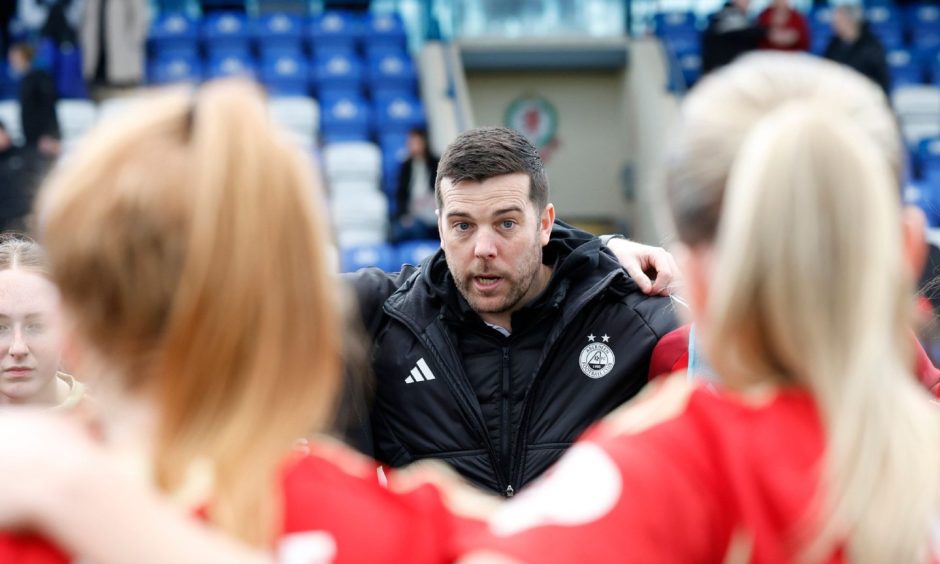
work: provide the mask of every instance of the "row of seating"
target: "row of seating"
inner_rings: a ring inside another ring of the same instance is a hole
[[[148,47],[155,56],[161,53],[180,53],[187,55],[195,53],[201,45],[208,50],[228,48],[248,51],[254,47],[260,50],[295,53],[310,45],[317,49],[356,51],[361,47],[365,50],[379,50],[385,48],[404,49],[408,41],[402,19],[396,14],[372,14],[364,15],[334,11],[307,18],[292,14],[268,14],[255,19],[239,13],[214,13],[197,20],[181,13],[164,14],[155,19],[148,35]]]
[[[398,272],[404,264],[419,265],[426,258],[434,254],[440,247],[440,242],[435,240],[421,240],[401,243],[396,246],[384,244],[351,246],[342,249],[340,259],[342,272],[353,272],[359,269],[374,266],[388,272]]]
[[[311,60],[298,53],[267,54],[260,61],[246,52],[227,51],[214,54],[204,61],[199,57],[180,54],[159,56],[149,62],[149,79],[151,83],[196,82],[207,79],[238,74],[254,77],[264,84],[273,95],[306,95],[327,92],[361,95],[369,91],[376,98],[393,94],[415,95],[418,75],[410,56],[404,52],[388,52],[364,61],[354,54],[338,52],[326,55],[318,55]]]

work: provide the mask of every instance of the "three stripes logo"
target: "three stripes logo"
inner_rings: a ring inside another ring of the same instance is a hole
[[[420,382],[434,380],[435,377],[423,358],[420,358],[417,362],[415,366],[411,371],[409,376],[405,380],[405,384],[411,384],[416,382]]]

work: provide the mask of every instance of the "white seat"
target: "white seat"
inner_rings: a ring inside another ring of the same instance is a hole
[[[316,143],[316,138],[319,122],[319,110],[317,104],[313,99],[305,97],[284,97],[269,99],[268,104],[268,110],[273,121],[286,131],[290,137],[298,141],[301,146],[308,150],[312,149]]]
[[[377,184],[371,181],[351,179],[339,179],[330,183],[330,194],[333,199],[342,199],[368,197],[372,194],[381,193]]]
[[[67,145],[73,145],[90,129],[95,125],[97,118],[97,109],[93,102],[86,100],[59,100],[57,104],[57,112],[63,143]]]
[[[21,124],[20,108],[18,102],[10,100],[5,101],[0,101],[0,121],[2,121],[11,139],[14,144],[21,144],[23,141],[23,134]]]
[[[330,209],[334,224],[338,231],[350,230],[377,231],[385,235],[388,219],[388,204],[386,196],[378,191],[371,193],[364,193],[353,196],[331,198]]]
[[[326,176],[331,182],[348,181],[361,181],[372,182],[377,188],[381,177],[381,151],[377,145],[366,142],[342,142],[327,145],[323,152],[323,159]]]
[[[346,228],[337,230],[337,240],[340,246],[347,247],[374,245],[385,243],[387,234],[384,229],[378,229],[374,228],[368,229]]]
[[[910,146],[916,146],[922,139],[933,137],[940,136],[940,114],[929,119],[917,120],[910,120],[902,123],[902,132],[906,143]]]
[[[940,88],[927,85],[910,85],[898,87],[892,94],[892,103],[897,113],[901,116],[920,115],[931,115],[940,116]]]

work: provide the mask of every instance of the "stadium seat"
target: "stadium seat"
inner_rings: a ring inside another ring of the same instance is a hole
[[[346,247],[361,244],[372,244],[384,242],[387,236],[388,224],[388,206],[386,196],[376,189],[369,191],[344,189],[343,185],[331,185],[330,211],[336,227],[340,247]]]
[[[940,88],[927,85],[912,85],[895,88],[892,94],[892,104],[898,116],[905,139],[908,145],[916,147],[919,142],[925,138],[940,135]]]
[[[398,261],[400,265],[408,264],[413,265],[419,265],[428,257],[437,252],[440,248],[440,242],[436,240],[418,240],[405,242],[398,244]]]
[[[86,85],[83,75],[81,52],[77,46],[70,44],[62,44],[58,50],[54,68],[57,90],[60,98],[75,98],[82,99],[88,96]]]
[[[287,55],[281,55],[264,59],[261,66],[261,80],[271,96],[304,96],[308,94],[309,76],[309,69],[306,59],[299,57]]]
[[[265,15],[252,21],[250,25],[251,34],[257,44],[265,52],[274,53],[287,52],[302,52],[303,36],[303,19],[297,15],[278,13]]]
[[[251,58],[232,55],[230,56],[224,56],[210,59],[208,65],[207,78],[216,78],[232,76],[244,76],[254,78],[257,74],[254,61]]]
[[[12,71],[8,66],[6,61],[0,60],[0,100],[14,99],[17,97],[18,79],[13,75]]]
[[[146,102],[134,96],[124,96],[105,99],[99,104],[97,113],[99,122],[105,122],[130,115],[134,112],[141,111],[145,106]]]
[[[896,87],[904,85],[920,84],[923,80],[923,76],[922,67],[920,63],[911,52],[903,49],[895,49],[887,52],[886,57],[891,76],[891,81],[892,87]]]
[[[364,44],[374,46],[378,45],[405,48],[407,44],[407,37],[403,22],[401,18],[398,14],[371,14],[366,18],[362,37]]]
[[[915,28],[912,32],[912,45],[915,49],[922,50],[928,50],[940,47],[940,25],[936,26],[924,27]]]
[[[323,47],[342,47],[354,51],[361,35],[361,21],[359,17],[345,12],[332,11],[313,17],[308,28],[308,34],[312,42],[314,52]]]
[[[20,116],[20,108],[18,102],[13,100],[0,101],[0,119],[3,123],[14,144],[23,144],[23,135]]]
[[[268,14],[288,14],[300,16],[306,16],[309,10],[309,0],[257,0],[258,13],[263,15]]]
[[[701,66],[702,64],[701,57],[697,51],[689,51],[682,53],[676,53],[676,60],[678,64],[686,86],[689,87],[696,83],[701,74]]]
[[[674,32],[685,32],[697,30],[697,23],[695,13],[691,11],[670,11],[656,14],[653,18],[653,23],[656,33],[661,36]]]
[[[371,91],[380,90],[404,92],[414,92],[416,83],[416,72],[410,57],[405,55],[386,54],[369,61],[368,74],[368,81]]]
[[[187,83],[197,83],[202,80],[203,72],[202,64],[200,59],[193,57],[163,56],[158,58],[149,64],[149,79],[152,84]]]
[[[227,49],[227,53],[249,53],[251,34],[245,14],[226,12],[208,14],[203,18],[201,28],[202,37],[207,49],[211,53],[220,54]]]
[[[375,124],[379,133],[388,133],[393,132],[406,133],[413,128],[424,125],[425,119],[423,107],[420,101],[415,98],[406,96],[397,96],[388,98],[376,100],[374,107],[375,111]]]
[[[324,140],[327,143],[347,141],[365,141],[369,139],[372,125],[372,118],[370,109],[362,98],[350,96],[342,96],[327,100],[322,98],[321,103],[322,116],[321,121],[321,128]]]
[[[932,137],[934,138],[923,139],[918,145],[918,159],[920,163],[922,178],[929,182],[940,182],[940,137]]]
[[[399,266],[395,249],[388,244],[377,244],[373,245],[361,245],[343,249],[341,255],[341,272],[354,272],[362,268],[377,267],[387,272],[396,271]]]
[[[364,47],[366,60],[374,60],[389,55],[407,57],[408,55],[407,50],[399,46],[380,43],[376,44],[367,43]]]
[[[382,155],[382,181],[383,191],[391,197],[392,197],[397,189],[397,183],[400,168],[402,164],[408,157],[407,138],[407,134],[402,132],[380,133],[380,144]],[[393,198],[389,205],[394,204]]]
[[[167,13],[156,18],[150,28],[148,38],[150,48],[152,56],[182,56],[191,57],[198,54],[198,41],[199,37],[197,23],[182,13]]]
[[[375,144],[364,142],[342,142],[328,144],[323,151],[323,160],[326,177],[332,182],[339,181],[351,181],[356,180],[370,183],[374,188],[378,186],[381,173],[381,151]]]
[[[327,91],[353,93],[361,94],[363,81],[363,70],[362,65],[358,57],[347,55],[335,54],[327,57],[317,56],[314,61],[313,82],[318,92]]]
[[[305,148],[311,148],[315,146],[316,135],[318,128],[319,111],[316,102],[308,97],[285,97],[268,99],[268,110],[273,121],[285,130]]]
[[[93,127],[97,120],[97,109],[94,103],[88,100],[58,100],[56,109],[62,140],[66,152],[77,144],[87,131]]]

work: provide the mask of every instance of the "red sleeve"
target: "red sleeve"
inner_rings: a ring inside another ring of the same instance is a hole
[[[72,560],[55,547],[40,538],[33,535],[17,535],[0,532],[0,563],[7,564],[68,564]]]
[[[688,368],[689,356],[688,345],[691,325],[686,324],[662,337],[655,346],[652,354],[648,376],[649,380],[668,375]]]
[[[730,538],[732,514],[716,492],[725,491],[716,474],[713,448],[700,431],[700,424],[675,393],[676,386],[663,384],[650,396],[613,414],[573,446],[545,475],[500,508],[489,521],[487,530],[460,546],[467,552],[488,551],[500,553],[523,562],[719,562]],[[651,422],[646,412],[664,414],[665,420]],[[674,384],[685,379],[663,381]]]
[[[332,453],[329,460],[318,455],[302,457],[290,470],[285,480],[285,515],[283,532],[277,547],[279,561],[354,563],[360,562],[417,563],[443,562],[453,555],[452,541],[457,524],[447,511],[438,491],[430,485],[424,485],[406,493],[394,493],[380,486],[375,478],[375,467],[364,474],[361,463],[354,463],[352,468],[336,460]]]
[[[940,371],[933,364],[920,342],[914,337],[915,361],[915,373],[922,384],[936,397],[940,397]]]

